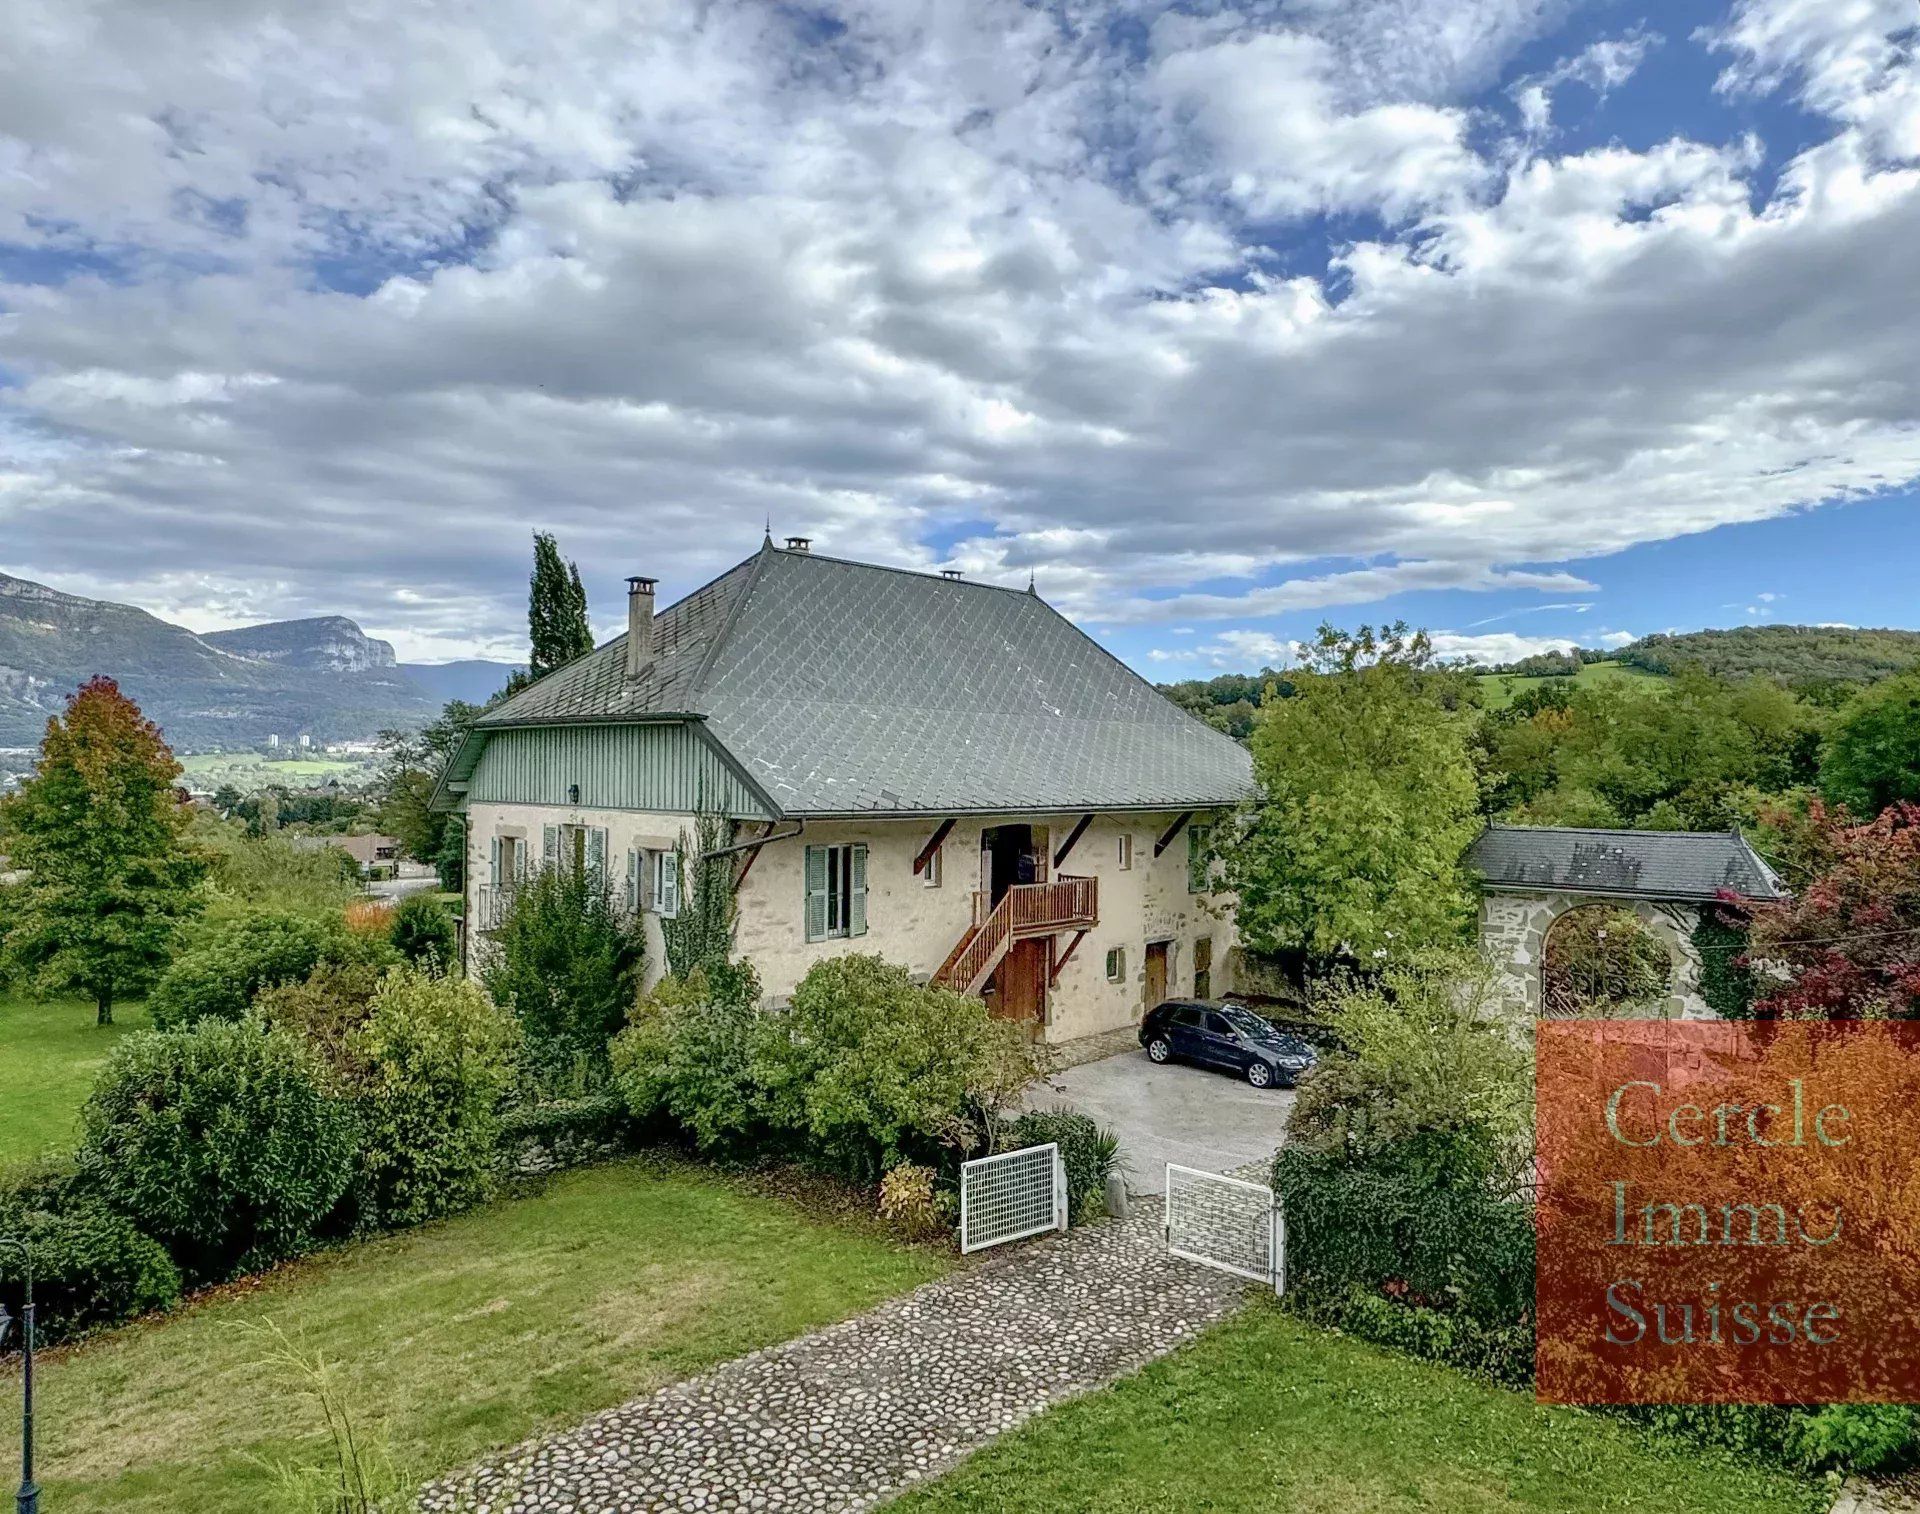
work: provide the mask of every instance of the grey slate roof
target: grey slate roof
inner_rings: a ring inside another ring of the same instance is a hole
[[[1508,891],[1566,891],[1673,901],[1711,900],[1724,889],[1751,899],[1770,900],[1786,896],[1780,880],[1738,832],[1699,833],[1494,825],[1483,832],[1469,851],[1468,861],[1490,889]]]
[[[786,815],[1194,808],[1236,803],[1252,792],[1247,750],[1183,712],[1033,594],[770,546],[655,617],[655,665],[639,680],[626,679],[624,635],[549,676],[481,718],[478,730],[678,715],[697,718]]]

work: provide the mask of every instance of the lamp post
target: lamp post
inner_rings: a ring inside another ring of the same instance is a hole
[[[0,1249],[10,1249],[19,1252],[22,1262],[24,1289],[22,1317],[23,1372],[22,1479],[16,1494],[16,1514],[37,1514],[39,1490],[33,1479],[33,1355],[35,1339],[35,1315],[31,1252],[23,1240],[0,1237]],[[0,1301],[0,1345],[4,1345],[11,1321],[4,1303]]]

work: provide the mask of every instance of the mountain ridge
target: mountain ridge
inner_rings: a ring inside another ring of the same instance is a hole
[[[59,712],[74,689],[96,673],[113,677],[176,746],[185,751],[253,746],[272,736],[307,734],[320,741],[365,738],[383,727],[419,724],[433,715],[439,704],[422,685],[400,672],[390,644],[370,637],[346,616],[323,616],[201,634],[164,620],[136,606],[89,598],[0,572],[0,748],[37,746],[49,716]]]

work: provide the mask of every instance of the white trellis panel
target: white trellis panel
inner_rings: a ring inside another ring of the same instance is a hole
[[[1165,1222],[1168,1254],[1262,1283],[1283,1294],[1286,1284],[1285,1223],[1274,1192],[1263,1184],[1169,1163],[1166,1170]]]
[[[1057,1143],[1049,1143],[968,1161],[962,1166],[960,1232],[962,1252],[968,1252],[1067,1227],[1067,1200],[1064,1167]]]

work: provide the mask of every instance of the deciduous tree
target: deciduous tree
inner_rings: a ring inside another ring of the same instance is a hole
[[[1883,681],[1862,691],[1845,707],[1829,737],[1820,771],[1820,789],[1830,801],[1846,805],[1858,815],[1873,815],[1898,801],[1920,802],[1920,671]]]
[[[173,785],[182,770],[158,730],[108,677],[95,677],[70,699],[64,714],[49,720],[34,776],[0,808],[0,829],[21,881],[0,892],[0,941],[7,962],[49,992],[80,991],[95,1002],[99,1024],[110,1024],[115,1001],[144,991],[165,964],[179,922],[197,911],[205,861],[183,836],[189,816]]]
[[[1238,899],[1240,933],[1258,951],[1300,951],[1323,961],[1350,954],[1365,960],[1396,960],[1423,946],[1461,939],[1472,916],[1472,900],[1461,857],[1479,829],[1477,784],[1470,756],[1466,679],[1432,664],[1428,638],[1400,624],[1375,633],[1365,626],[1352,636],[1323,626],[1305,668],[1290,674],[1294,696],[1262,707],[1252,739],[1258,796],[1218,845]]]
[[[1785,905],[1753,907],[1748,952],[1760,992],[1753,1009],[1755,1016],[1805,1019],[1920,1018],[1920,804],[1895,803],[1867,824],[1851,824],[1845,811],[1831,812],[1816,804],[1811,817],[1823,829],[1830,861],[1825,870]],[[1768,969],[1785,969],[1784,982]]]

